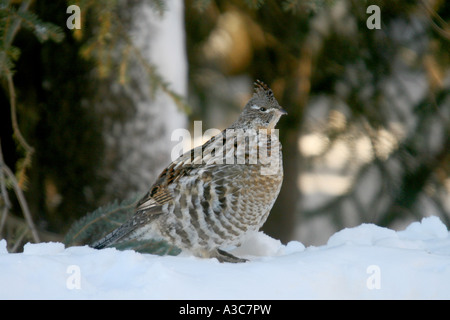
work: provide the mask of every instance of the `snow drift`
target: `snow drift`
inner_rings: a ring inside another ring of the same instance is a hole
[[[403,231],[396,231],[370,224],[342,230],[331,236],[326,245],[306,248],[299,242],[293,241],[285,245],[261,232],[250,235],[242,246],[233,250],[233,254],[248,258],[249,262],[241,264],[220,263],[214,259],[200,259],[184,254],[177,256],[157,256],[113,249],[96,250],[86,246],[65,248],[61,243],[26,244],[23,253],[7,253],[5,240],[0,240],[0,299],[450,299],[450,237],[446,226],[436,217],[429,217],[413,223]]]

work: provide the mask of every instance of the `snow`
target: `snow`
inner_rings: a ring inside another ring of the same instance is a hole
[[[23,253],[8,253],[5,240],[0,240],[0,299],[319,299],[450,299],[450,242],[449,231],[438,217],[432,216],[410,224],[404,231],[396,231],[371,224],[365,224],[341,230],[330,237],[326,245],[306,247],[294,240],[285,245],[261,232],[251,234],[243,245],[232,252],[251,261],[241,264],[220,263],[214,259],[200,259],[183,252],[180,256],[158,256],[130,251],[119,251],[113,248],[97,250],[85,246],[65,248],[62,243],[50,243],[26,244]]]

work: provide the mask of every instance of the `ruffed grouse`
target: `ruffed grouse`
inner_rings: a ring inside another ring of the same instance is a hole
[[[163,239],[174,245],[199,257],[210,258],[214,257],[223,262],[242,262],[247,260],[235,257],[221,248],[239,245],[248,232],[259,230],[266,220],[280,190],[283,178],[281,146],[274,128],[281,116],[287,113],[277,102],[271,89],[258,80],[255,84],[255,92],[236,121],[229,127],[200,146],[185,153],[171,163],[160,175],[150,190],[137,204],[134,215],[122,225],[91,246],[95,248],[103,248],[124,240],[141,239]]]

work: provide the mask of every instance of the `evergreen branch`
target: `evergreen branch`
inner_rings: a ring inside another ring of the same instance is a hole
[[[105,206],[101,207],[90,213],[74,223],[67,233],[64,239],[64,243],[69,246],[74,245],[89,244],[99,239],[119,226],[134,214],[134,209],[137,202],[140,197],[137,195],[120,203],[117,200]],[[176,247],[164,241],[155,239],[152,239],[143,241],[137,240],[124,241],[113,246],[120,250],[133,249],[142,253],[148,253],[162,255],[168,254],[173,255],[179,254],[180,250]]]
[[[1,141],[0,142],[0,188],[1,196],[3,200],[3,210],[0,222],[0,238],[4,238],[2,236],[3,229],[5,225],[8,214],[11,207],[11,205],[7,192],[6,188],[5,177],[3,171],[3,166],[5,165],[2,152]]]
[[[89,242],[95,230],[99,230],[103,233],[106,233],[117,227],[121,223],[125,221],[127,217],[131,215],[137,201],[137,197],[132,197],[134,198],[122,201],[119,205],[118,201],[114,201],[113,203],[103,206],[88,214],[73,224],[67,233],[64,240],[65,244],[69,245],[77,243],[83,243],[85,244]]]
[[[13,61],[17,60],[21,50],[11,45],[15,36],[20,28],[22,22],[25,22],[25,26],[33,30],[39,41],[44,41],[50,39],[60,42],[63,38],[63,33],[59,27],[50,23],[44,23],[33,13],[27,12],[32,0],[24,0],[17,11],[11,8],[4,8],[8,12],[7,21],[14,17],[14,18],[8,29],[6,25],[3,30],[2,50],[0,53],[0,69],[5,75],[8,85],[11,113],[11,117],[14,134],[21,146],[25,149],[26,155],[24,163],[24,169],[31,163],[31,156],[34,152],[34,148],[31,147],[23,136],[18,125],[16,111],[16,97],[12,75]]]
[[[31,157],[34,152],[34,148],[30,146],[21,133],[17,120],[16,109],[16,96],[11,72],[7,72],[6,75],[7,80],[10,99],[11,117],[12,124],[13,130],[15,136],[18,140],[20,144],[25,150],[27,154],[27,157]]]
[[[122,58],[118,66],[118,73],[119,83],[123,85],[126,83],[126,75],[132,55],[145,71],[150,79],[150,93],[153,98],[159,88],[171,98],[179,109],[185,113],[189,114],[192,109],[184,100],[182,96],[170,88],[170,85],[157,70],[156,66],[146,60],[142,54],[140,49],[135,46],[132,40],[125,30],[128,30],[122,25],[121,20],[115,10],[119,4],[115,3],[107,8],[103,8],[99,14],[101,23],[99,27],[94,41],[82,49],[81,55],[87,58],[93,56],[99,63],[98,69],[101,78],[107,76],[110,68],[114,46],[118,46],[119,39],[123,42]],[[167,9],[163,0],[151,0],[149,5],[161,15]],[[95,11],[97,5],[91,4]]]
[[[1,169],[12,182],[12,185],[15,192],[21,208],[24,216],[32,235],[33,239],[36,243],[41,242],[36,228],[33,222],[28,206],[27,202],[23,193],[12,171],[3,163],[2,164]]]
[[[130,39],[126,36],[126,41],[128,42],[132,49],[139,62],[145,69],[151,79],[151,91],[153,95],[154,95],[158,87],[172,99],[180,110],[187,114],[191,113],[191,108],[183,100],[182,96],[177,93],[170,88],[170,84],[164,80],[164,78],[157,72],[157,68],[152,64],[151,64],[142,56],[141,51],[132,44]]]
[[[61,41],[64,35],[61,28],[53,24],[43,22],[33,13],[27,12],[33,0],[23,0],[18,10],[10,6],[9,2],[1,2],[0,39],[0,73],[6,78],[11,112],[11,121],[13,130],[13,134],[16,140],[25,151],[25,158],[18,173],[18,181],[10,169],[5,165],[0,149],[0,184],[1,192],[4,203],[4,207],[0,222],[0,233],[2,232],[5,225],[8,212],[11,206],[6,190],[5,175],[9,178],[18,200],[28,227],[35,242],[40,242],[38,233],[31,216],[26,199],[22,190],[26,180],[25,170],[31,165],[31,161],[34,150],[29,144],[21,133],[17,119],[16,94],[13,79],[13,74],[14,62],[19,58],[20,52],[19,48],[12,45],[14,39],[21,26],[31,29],[41,42],[51,39],[55,41]],[[24,236],[29,231],[25,231],[22,236]]]
[[[7,33],[5,34],[4,45],[5,49],[11,45],[14,38],[20,28],[21,23],[21,19],[17,16],[13,21]],[[32,1],[33,0],[24,0],[21,5],[17,13],[22,13],[27,11]]]
[[[182,251],[174,245],[172,245],[165,241],[161,240],[147,240],[143,241],[137,240],[127,241],[120,244],[114,245],[117,249],[122,250],[127,250],[132,249],[138,252],[142,253],[146,253],[160,255],[177,255]]]
[[[157,88],[159,88],[171,98],[175,103],[180,110],[187,114],[191,113],[191,108],[183,101],[183,97],[171,89],[170,90],[170,85],[158,72],[156,66],[150,63],[143,57],[140,49],[135,46],[129,36],[124,31],[123,33],[123,28],[120,28],[122,37],[126,43],[127,47],[129,48],[128,51],[132,51],[136,57],[138,61],[144,68],[151,80],[151,93],[153,96],[156,92]]]
[[[12,72],[13,67],[14,69],[14,62],[12,61],[17,61],[20,55],[20,49],[14,46],[10,46],[9,48],[3,48],[0,44],[0,70],[2,74],[6,74],[9,72],[13,73]]]
[[[50,39],[56,42],[62,41],[64,37],[64,33],[60,27],[51,23],[41,21],[37,15],[31,12],[27,11],[22,11],[18,10],[16,14],[17,18],[21,19],[25,28],[32,30],[36,37],[40,42],[44,42]]]

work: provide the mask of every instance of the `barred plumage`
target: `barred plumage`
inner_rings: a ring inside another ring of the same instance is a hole
[[[246,260],[235,257],[219,248],[239,244],[247,232],[256,231],[264,224],[280,190],[283,177],[281,145],[274,129],[281,115],[286,114],[274,97],[272,90],[262,82],[256,81],[254,94],[237,120],[228,128],[202,145],[182,155],[168,166],[160,175],[150,190],[138,203],[133,217],[104,238],[93,244],[94,248],[103,248],[123,240],[136,239],[161,238],[197,256],[206,258],[215,257],[222,262],[241,262]]]

